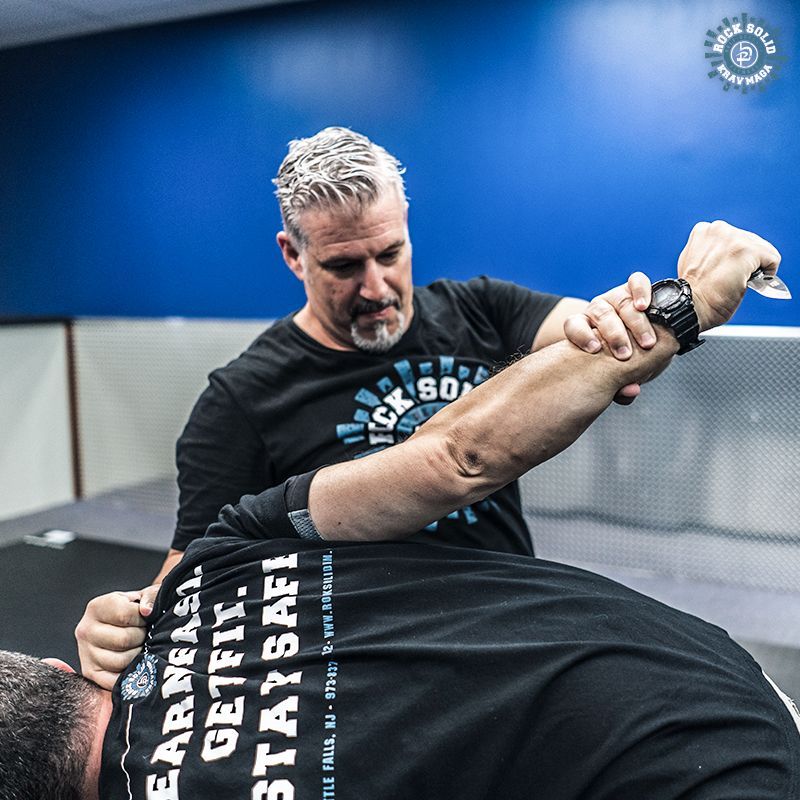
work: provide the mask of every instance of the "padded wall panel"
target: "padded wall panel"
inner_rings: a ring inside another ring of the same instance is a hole
[[[237,356],[269,323],[256,321],[238,322],[231,321],[98,319],[78,321],[75,327],[76,357],[79,389],[80,433],[84,494],[90,496],[120,487],[175,474],[174,454],[176,441],[185,424],[193,404],[206,385],[208,372]]]
[[[70,436],[65,335],[64,326],[59,324],[0,326],[0,466],[0,520],[69,501],[73,498],[72,455]]]

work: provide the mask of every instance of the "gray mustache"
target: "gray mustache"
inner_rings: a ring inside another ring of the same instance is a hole
[[[354,319],[360,314],[373,313],[383,310],[385,308],[392,306],[399,310],[399,300],[396,298],[388,298],[380,301],[363,301],[354,306],[350,316]]]

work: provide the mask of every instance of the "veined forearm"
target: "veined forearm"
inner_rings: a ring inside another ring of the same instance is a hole
[[[366,458],[322,469],[311,484],[309,506],[317,528],[326,539],[390,539],[407,536],[460,507],[482,499],[570,445],[603,412],[623,385],[645,382],[662,370],[678,348],[673,336],[661,329],[657,346],[647,351],[636,348],[632,359],[621,363],[606,351],[592,356],[563,341],[522,359],[436,414],[406,442]]]

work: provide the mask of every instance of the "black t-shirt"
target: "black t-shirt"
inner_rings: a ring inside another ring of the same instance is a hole
[[[114,689],[114,710],[104,743],[101,789],[102,800],[289,800],[293,798],[425,800],[543,799],[548,800],[786,800],[800,797],[800,737],[789,713],[750,656],[718,628],[588,572],[524,556],[416,543],[338,544],[298,540],[288,519],[282,486],[227,509],[206,539],[195,542],[162,587],[144,652]],[[266,533],[279,539],[244,538]]]
[[[287,316],[261,335],[238,359],[211,374],[209,385],[198,400],[177,447],[181,507],[173,547],[183,550],[194,539],[202,536],[224,505],[276,485],[292,476],[323,465],[359,457],[402,440],[439,409],[488,378],[493,368],[506,363],[512,354],[528,352],[539,326],[561,298],[531,291],[511,283],[483,277],[464,282],[444,280],[414,290],[414,319],[400,342],[386,354],[331,350],[309,337]],[[522,514],[516,482],[476,505],[458,510],[419,536],[423,540],[532,555],[530,536]]]

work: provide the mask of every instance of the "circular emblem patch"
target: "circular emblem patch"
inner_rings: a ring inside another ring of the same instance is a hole
[[[121,696],[124,701],[134,701],[142,699],[150,695],[157,685],[157,659],[152,655],[146,652],[134,670],[123,679],[121,686]]]
[[[785,57],[778,52],[777,35],[778,29],[770,27],[765,20],[742,13],[741,17],[724,18],[716,30],[708,29],[705,43],[706,55],[712,69],[708,74],[708,78],[716,78],[722,81],[724,90],[735,89],[743,94],[756,89],[763,92],[768,82],[777,78],[779,69]]]

